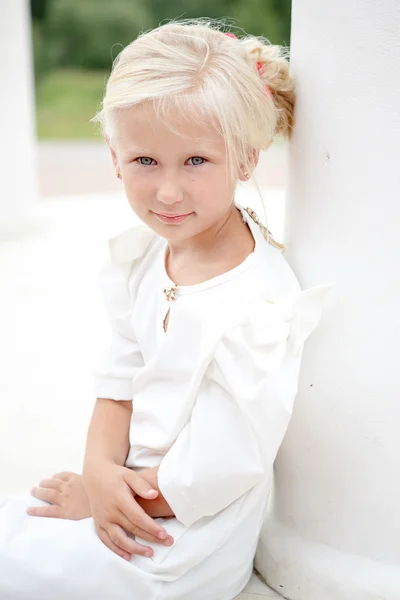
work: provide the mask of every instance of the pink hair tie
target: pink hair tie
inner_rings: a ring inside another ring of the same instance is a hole
[[[261,76],[263,68],[263,66],[261,62],[257,61],[256,64],[257,70],[260,76]],[[238,39],[236,35],[232,33],[226,32],[228,33],[225,33],[226,36],[236,40]],[[269,86],[265,86],[267,87],[265,88],[268,95],[272,97],[272,92]]]
[[[263,66],[261,62],[257,62],[256,65],[259,75],[261,76],[263,68]],[[269,86],[265,86],[267,87],[265,88],[268,95],[269,94],[272,98],[272,92]]]

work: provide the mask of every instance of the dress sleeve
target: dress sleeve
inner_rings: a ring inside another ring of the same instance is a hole
[[[201,382],[190,419],[161,463],[158,474],[160,490],[177,517],[186,526],[190,526],[200,518],[214,515],[225,508],[260,482],[271,476],[274,461],[289,423],[298,386],[298,380],[303,344],[320,320],[325,294],[333,285],[329,284],[299,292],[288,300],[275,303],[264,300],[257,303],[223,333],[216,345]]]
[[[98,353],[93,371],[95,394],[97,398],[106,398],[116,400],[132,400],[132,380],[137,370],[143,366],[143,359],[133,329],[131,320],[132,304],[128,286],[129,275],[132,269],[132,265],[126,264],[114,264],[108,261],[99,272],[98,281],[110,327],[108,343]]]

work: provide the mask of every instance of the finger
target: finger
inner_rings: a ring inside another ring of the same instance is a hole
[[[133,498],[130,498],[129,501],[122,501],[118,508],[126,517],[133,527],[143,530],[159,539],[163,540],[167,538],[168,534],[166,530],[157,524],[157,522],[145,512]]]
[[[133,535],[139,536],[141,538],[147,541],[155,543],[161,543],[168,546],[172,545],[174,541],[172,536],[168,536],[163,540],[149,533],[145,530],[134,526],[126,517],[121,511],[119,511],[118,524],[125,530]]]
[[[126,468],[124,472],[124,479],[127,484],[134,492],[136,494],[146,499],[154,499],[158,496],[158,492],[143,478],[138,474],[130,469]]]
[[[61,473],[54,474],[53,477],[59,479],[63,481],[69,481],[70,477],[76,474],[72,472],[59,472]]]
[[[63,483],[61,480],[53,477],[54,478],[49,479],[45,479],[41,481],[40,480],[39,487],[42,488],[46,488],[53,489],[59,491],[61,491],[61,487]]]
[[[28,507],[26,511],[28,515],[33,516],[39,517],[58,518],[63,518],[62,511],[60,507],[55,505],[48,505],[50,506],[45,506],[37,507],[39,506],[32,507]]]
[[[106,530],[102,528],[99,528],[98,535],[101,541],[111,550],[119,556],[127,560],[131,560],[131,554],[126,552],[121,548],[114,544],[110,538]]]
[[[39,487],[34,487],[31,491],[31,495],[36,498],[50,503],[51,504],[60,504],[61,499],[61,495],[59,491],[52,489],[43,488]]]
[[[143,555],[149,557],[153,556],[153,550],[149,547],[144,546],[135,541],[128,537],[125,531],[117,524],[112,523],[108,525],[107,532],[109,537],[114,544],[120,548],[122,548],[126,553]]]

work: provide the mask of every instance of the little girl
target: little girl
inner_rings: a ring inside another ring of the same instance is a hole
[[[276,134],[290,135],[293,120],[294,88],[288,64],[280,48],[248,35],[240,40],[204,21],[171,23],[140,36],[120,53],[108,82],[101,112],[97,114],[118,176],[122,179],[130,206],[144,225],[126,230],[109,242],[110,257],[99,276],[112,331],[109,347],[96,372],[96,402],[89,429],[82,476],[64,472],[40,483],[30,497],[13,497],[0,509],[0,599],[12,600],[231,600],[244,588],[251,575],[258,537],[265,517],[274,460],[288,425],[297,389],[303,343],[319,321],[328,284],[303,291],[282,254],[282,249],[253,211],[234,202],[236,183],[250,179],[261,149],[267,149]]]

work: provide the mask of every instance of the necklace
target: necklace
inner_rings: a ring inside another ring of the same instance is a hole
[[[258,215],[250,208],[244,208],[245,211],[253,220],[259,227],[265,239],[275,247],[279,249],[283,252],[285,251],[285,245],[278,242],[273,239],[272,234],[267,228],[259,219]]]

